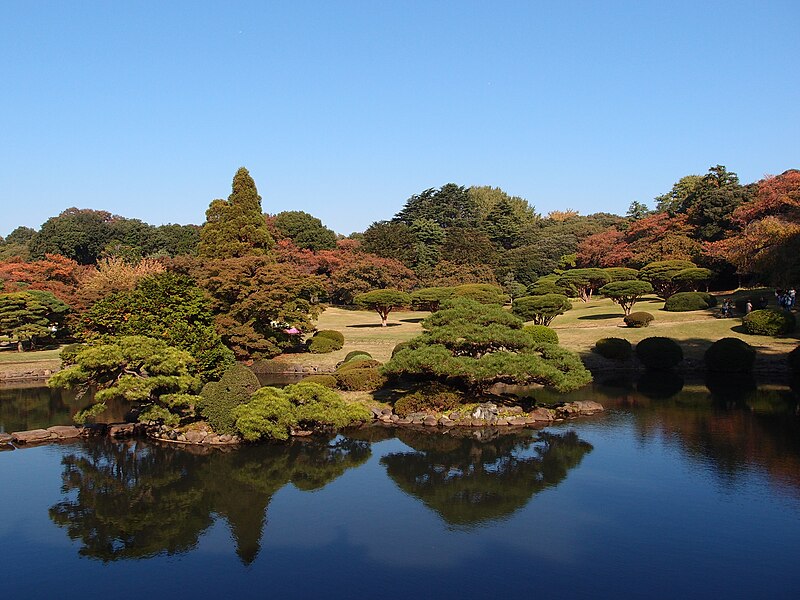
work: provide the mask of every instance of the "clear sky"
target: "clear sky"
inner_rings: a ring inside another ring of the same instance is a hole
[[[596,1],[589,2],[385,0],[300,2],[57,1],[5,0],[0,17],[0,236],[20,225],[36,227],[69,206],[102,209],[154,223],[202,223],[209,201],[229,195],[232,176],[239,166],[246,166],[257,181],[265,211],[306,210],[342,234],[364,229],[374,220],[390,218],[411,194],[447,183],[497,186],[529,200],[540,212],[567,208],[624,213],[633,200],[649,203],[681,177],[723,163],[746,183],[800,165],[799,1],[710,2]]]

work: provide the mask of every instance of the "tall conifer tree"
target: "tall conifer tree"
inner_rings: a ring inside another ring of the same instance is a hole
[[[261,202],[255,183],[245,167],[238,169],[233,179],[232,192],[227,200],[217,199],[212,201],[206,213],[207,220],[200,233],[200,243],[197,251],[200,256],[212,258],[232,258],[251,255],[266,255],[273,244],[273,240],[269,233],[262,213]]]

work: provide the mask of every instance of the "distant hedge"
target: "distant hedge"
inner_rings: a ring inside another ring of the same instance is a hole
[[[657,370],[667,370],[673,368],[683,360],[683,350],[674,340],[664,337],[656,337],[643,338],[637,345],[635,350],[637,357],[648,369]]]
[[[704,356],[706,367],[710,372],[748,373],[752,371],[756,355],[755,349],[744,341],[737,338],[728,337],[715,341],[707,350]]]
[[[703,292],[679,292],[669,297],[666,301],[663,309],[670,312],[682,312],[709,309],[716,306],[717,302],[716,298],[710,294]]]

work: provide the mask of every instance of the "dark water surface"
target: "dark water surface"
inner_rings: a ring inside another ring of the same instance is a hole
[[[0,576],[0,590],[8,597],[44,598],[143,597],[405,598],[800,598],[800,420],[796,395],[788,388],[756,389],[747,381],[683,387],[662,379],[618,387],[596,386],[577,395],[604,402],[606,414],[543,429],[513,433],[483,430],[437,435],[369,428],[334,437],[307,439],[285,446],[258,446],[202,454],[143,442],[81,442],[0,453]],[[54,400],[27,406],[28,414],[45,415]]]

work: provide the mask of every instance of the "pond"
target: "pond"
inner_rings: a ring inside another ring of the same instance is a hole
[[[537,595],[566,598],[641,597],[795,598],[800,587],[800,421],[796,394],[788,387],[753,388],[750,381],[686,385],[675,394],[676,381],[601,384],[581,392],[582,397],[603,401],[608,410],[600,416],[525,431],[480,430],[435,434],[370,427],[335,436],[309,438],[284,446],[261,445],[226,451],[197,452],[139,441],[113,442],[107,440],[46,446],[0,453],[0,543],[4,549],[2,589],[8,596],[67,597],[110,595],[117,598],[185,596],[265,597],[526,598]],[[55,401],[51,399],[28,412],[43,417]]]

